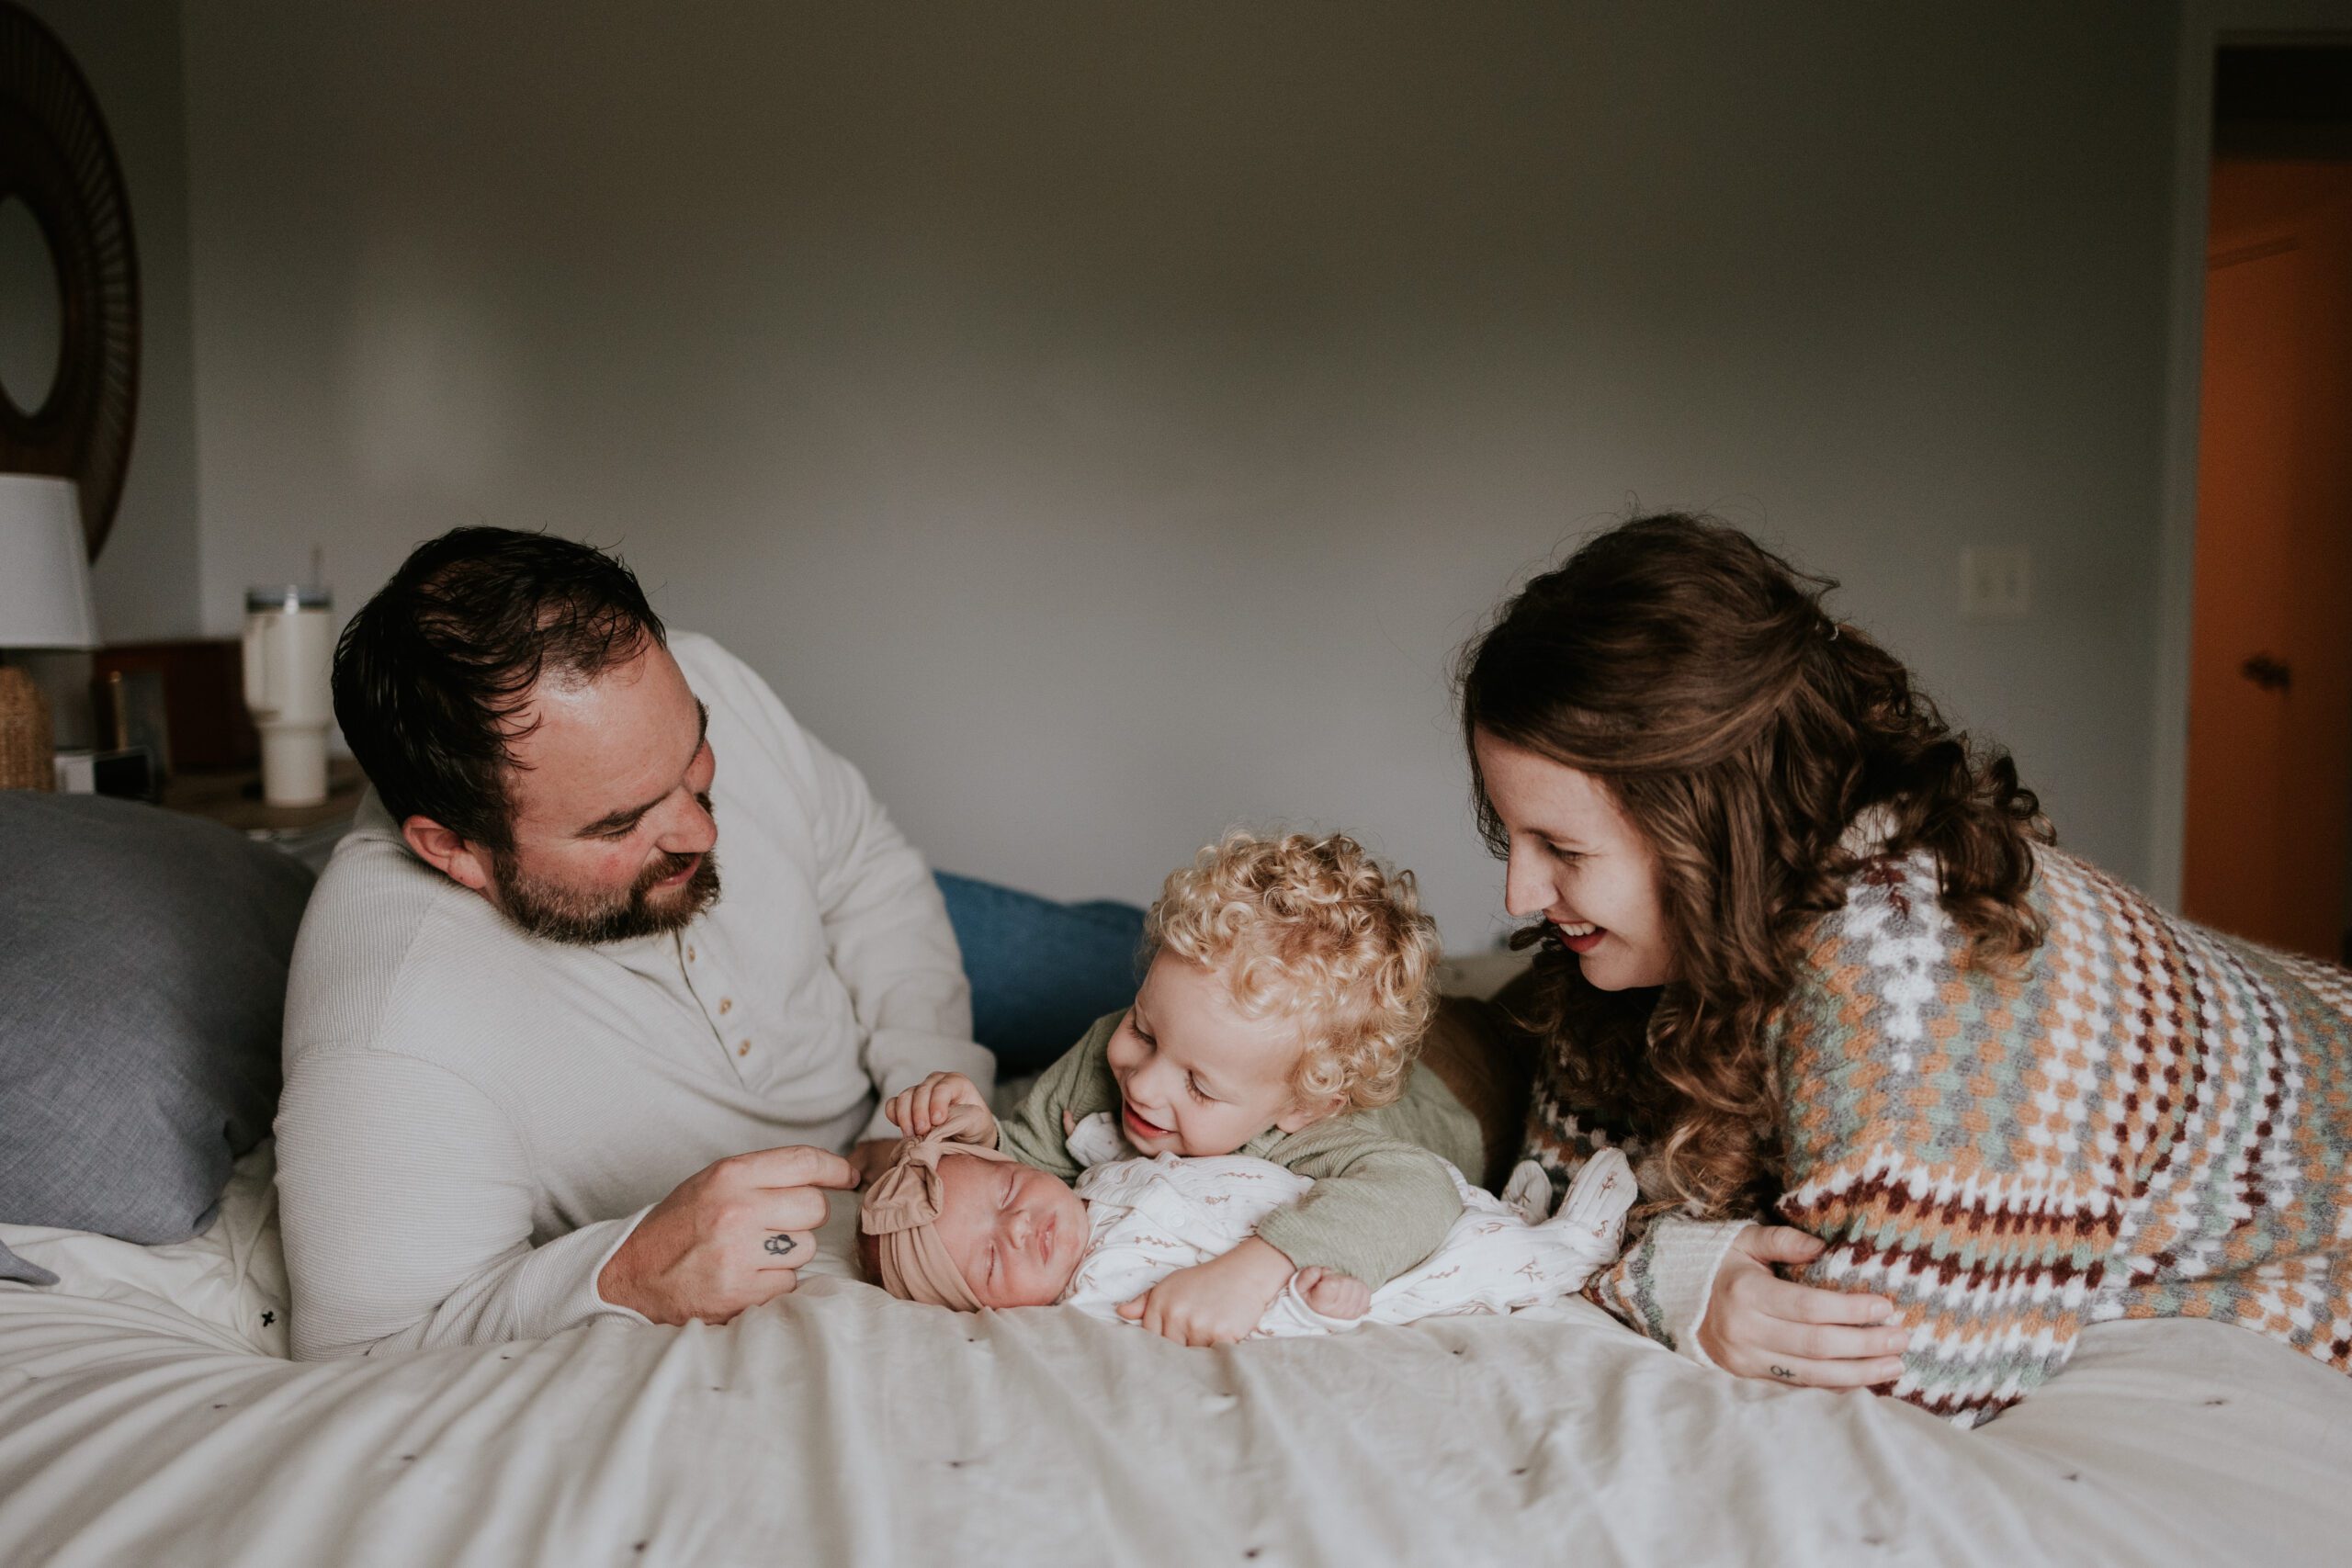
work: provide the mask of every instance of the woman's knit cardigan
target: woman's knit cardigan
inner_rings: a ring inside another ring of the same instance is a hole
[[[1970,1427],[2024,1397],[2064,1365],[2085,1324],[2128,1317],[2206,1316],[2256,1329],[2340,1370],[2352,1371],[2352,973],[2230,940],[2163,913],[2139,894],[2065,853],[2041,849],[2030,899],[2049,931],[2044,943],[2008,967],[1969,963],[1964,937],[1939,905],[1935,863],[1926,853],[1871,858],[1850,883],[1846,907],[1824,918],[1776,1030],[1787,1168],[1778,1217],[1824,1238],[1828,1249],[1796,1277],[1809,1283],[1889,1295],[1913,1332],[1903,1376],[1884,1391]],[[1696,1336],[1714,1271],[1741,1224],[1668,1217],[1653,1223],[1587,1293],[1632,1326],[1704,1362]],[[1641,1146],[1564,1106],[1547,1070],[1538,1072],[1528,1153],[1565,1179],[1596,1146],[1617,1141],[1641,1164]]]

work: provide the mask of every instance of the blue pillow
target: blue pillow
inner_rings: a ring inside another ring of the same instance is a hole
[[[279,1088],[281,1019],[288,960],[313,877],[296,862],[220,825],[132,801],[0,791],[0,1222],[93,1231],[147,1245],[185,1239],[207,1224],[236,1158],[268,1133]],[[0,1279],[48,1285],[55,1279],[0,1247]]]
[[[1100,1016],[1127,1007],[1137,987],[1145,911],[1135,906],[1109,900],[1065,904],[974,878],[936,873],[972,988],[975,1037],[995,1054],[1006,1077],[1041,1070],[1071,1048]]]

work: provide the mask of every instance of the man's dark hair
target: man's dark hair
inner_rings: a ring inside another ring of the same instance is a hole
[[[332,673],[335,713],[345,739],[396,822],[420,815],[494,852],[513,849],[511,804],[505,780],[513,742],[535,728],[516,717],[544,674],[585,681],[639,654],[649,638],[666,647],[666,633],[631,571],[619,559],[587,546],[540,534],[480,526],[458,528],[420,546],[342,632]]]

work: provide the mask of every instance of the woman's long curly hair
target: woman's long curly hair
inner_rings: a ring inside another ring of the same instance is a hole
[[[1566,1104],[1652,1146],[1664,1195],[1690,1213],[1723,1216],[1760,1212],[1781,1194],[1781,1100],[1769,1026],[1788,996],[1815,922],[1839,907],[1862,860],[1840,842],[1860,812],[1882,808],[1888,852],[1934,852],[1946,910],[1970,937],[1972,962],[2020,959],[2044,934],[2027,902],[2036,844],[2051,835],[2008,755],[1951,730],[1898,660],[1819,607],[1835,581],[1804,575],[1739,531],[1710,518],[1673,513],[1635,518],[1589,540],[1561,567],[1534,578],[1465,650],[1457,671],[1480,830],[1499,857],[1509,845],[1477,771],[1475,739],[1482,733],[1600,779],[1657,854],[1660,900],[1675,970],[1664,991],[1601,992],[1544,922],[1514,941],[1539,946],[1532,1025],[1551,1044],[1553,1082]]]

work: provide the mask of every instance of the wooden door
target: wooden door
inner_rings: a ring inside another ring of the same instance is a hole
[[[2183,908],[2194,919],[2290,951],[2345,960],[2352,919],[2346,892],[2352,871],[2352,163],[2219,159],[2214,165],[2204,344]]]

